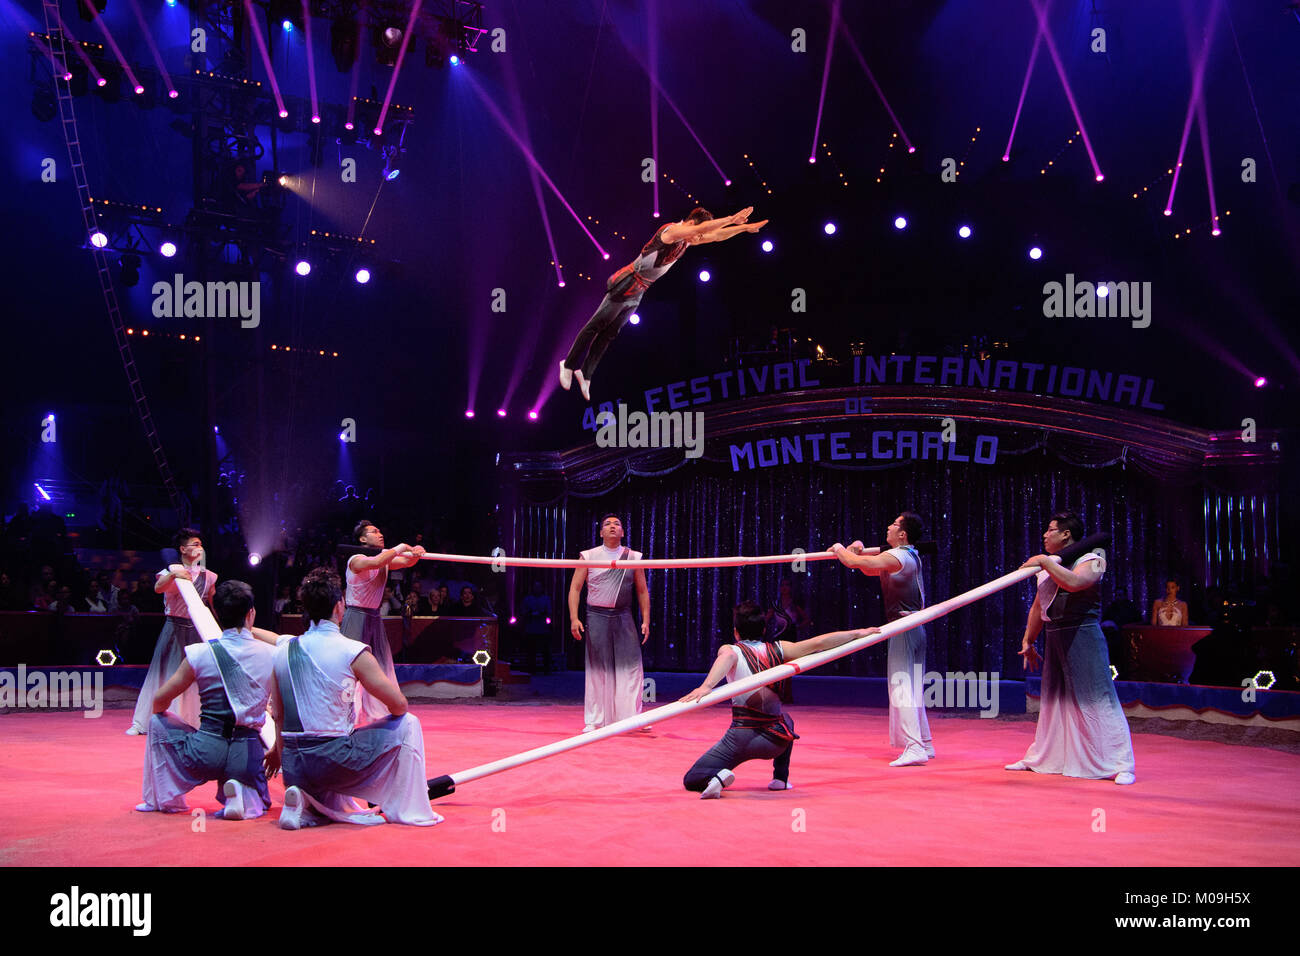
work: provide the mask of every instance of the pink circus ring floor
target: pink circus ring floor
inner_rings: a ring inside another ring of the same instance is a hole
[[[216,821],[213,784],[192,792],[189,805],[208,813],[201,827],[193,816],[137,813],[144,739],[123,735],[129,711],[111,710],[91,721],[76,713],[11,713],[0,718],[0,863],[7,866],[402,865],[705,865],[736,862],[735,848],[744,845],[746,865],[928,865],[1239,866],[1293,864],[1300,859],[1300,815],[1296,800],[1300,755],[1285,750],[1135,732],[1138,781],[1134,786],[1003,771],[1002,765],[1019,758],[1032,738],[1034,720],[931,716],[938,758],[924,767],[891,769],[884,710],[820,706],[791,707],[799,731],[788,792],[769,792],[770,763],[745,763],[721,800],[703,801],[680,786],[684,770],[721,736],[729,720],[725,706],[665,721],[650,734],[629,734],[465,785],[434,805],[447,820],[434,828],[331,826],[289,833],[276,827],[284,785],[273,780],[271,813],[253,822]],[[414,706],[424,726],[429,776],[461,770],[566,737],[582,729],[580,704],[482,701]]]

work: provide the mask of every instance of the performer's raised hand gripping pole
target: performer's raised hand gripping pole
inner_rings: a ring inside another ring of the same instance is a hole
[[[885,625],[879,631],[836,647],[766,670],[733,684],[729,683],[697,700],[672,703],[601,728],[490,763],[429,780],[429,798],[434,799],[454,793],[456,786],[584,746],[723,701],[804,672],[886,640],[891,636],[925,624],[951,612],[1020,582],[1034,578],[1040,569],[1034,566],[1020,568],[975,588]],[[1059,552],[1066,566],[1088,551],[1109,546],[1111,535],[1098,532]],[[686,559],[682,562],[669,562],[667,566],[684,566],[685,561],[732,561],[737,559]],[[822,559],[831,555],[818,553],[801,556],[810,559]],[[646,565],[642,562],[615,562],[615,565]],[[570,567],[579,562],[566,562]]]

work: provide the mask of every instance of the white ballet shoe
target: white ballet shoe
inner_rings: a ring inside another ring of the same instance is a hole
[[[590,401],[590,379],[584,376],[580,369],[573,372],[574,377],[578,383],[581,392],[585,400]]]
[[[773,779],[768,785],[768,789],[771,791],[780,791],[793,789],[792,785],[787,781]]]
[[[250,801],[246,792],[247,788],[237,780],[232,779],[226,781],[222,788],[226,801],[219,814],[222,819],[229,820],[238,820],[251,819],[254,815],[249,812],[249,805]]]
[[[1114,783],[1118,785],[1131,785],[1135,783],[1136,779],[1135,775],[1131,772],[1120,772],[1114,778]]]
[[[567,368],[563,360],[559,364],[559,377],[560,385],[565,391],[570,390],[573,378],[573,371]]]
[[[923,748],[912,746],[908,746],[901,755],[889,764],[892,767],[918,766],[923,765],[929,761]]]
[[[140,729],[137,725],[134,724],[125,731],[125,735],[145,735],[147,731]]]
[[[284,805],[278,821],[280,828],[288,830],[294,830],[317,825],[307,805],[304,793],[297,786],[290,786],[285,790]]]
[[[721,770],[711,778],[705,789],[701,794],[701,799],[712,799],[719,798],[723,789],[730,786],[734,782],[735,774],[729,770]]]
[[[1008,771],[1027,771],[1031,768],[1022,760],[1011,764],[1005,765],[1004,769]]]

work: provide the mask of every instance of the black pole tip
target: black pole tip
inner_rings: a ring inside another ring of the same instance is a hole
[[[432,801],[455,792],[455,786],[451,776],[447,775],[443,775],[428,781],[428,798]]]

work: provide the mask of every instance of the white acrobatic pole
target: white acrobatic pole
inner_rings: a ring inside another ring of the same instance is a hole
[[[530,558],[499,556],[479,556],[437,553],[426,553],[420,557],[424,560],[490,565],[501,568],[515,567],[568,569],[573,568],[605,568],[658,569],[705,568],[794,563],[798,561],[820,561],[836,559],[835,553],[827,551],[783,555],[716,557],[668,559],[591,560]]]
[[[185,602],[192,622],[200,635],[206,642],[221,637],[222,630],[209,609],[203,602],[191,580],[177,577],[172,580]],[[269,750],[274,748],[276,741],[276,732],[274,722],[270,717],[269,712],[260,733],[265,746]]]
[[[698,708],[712,705],[809,670],[883,641],[894,635],[920,626],[1012,585],[1033,578],[1040,569],[1033,567],[1017,570],[937,604],[884,625],[878,633],[766,670],[735,683],[728,683],[696,701],[672,703],[584,734],[429,781],[429,797],[433,799],[452,793],[457,785],[504,771],[678,716]]]

